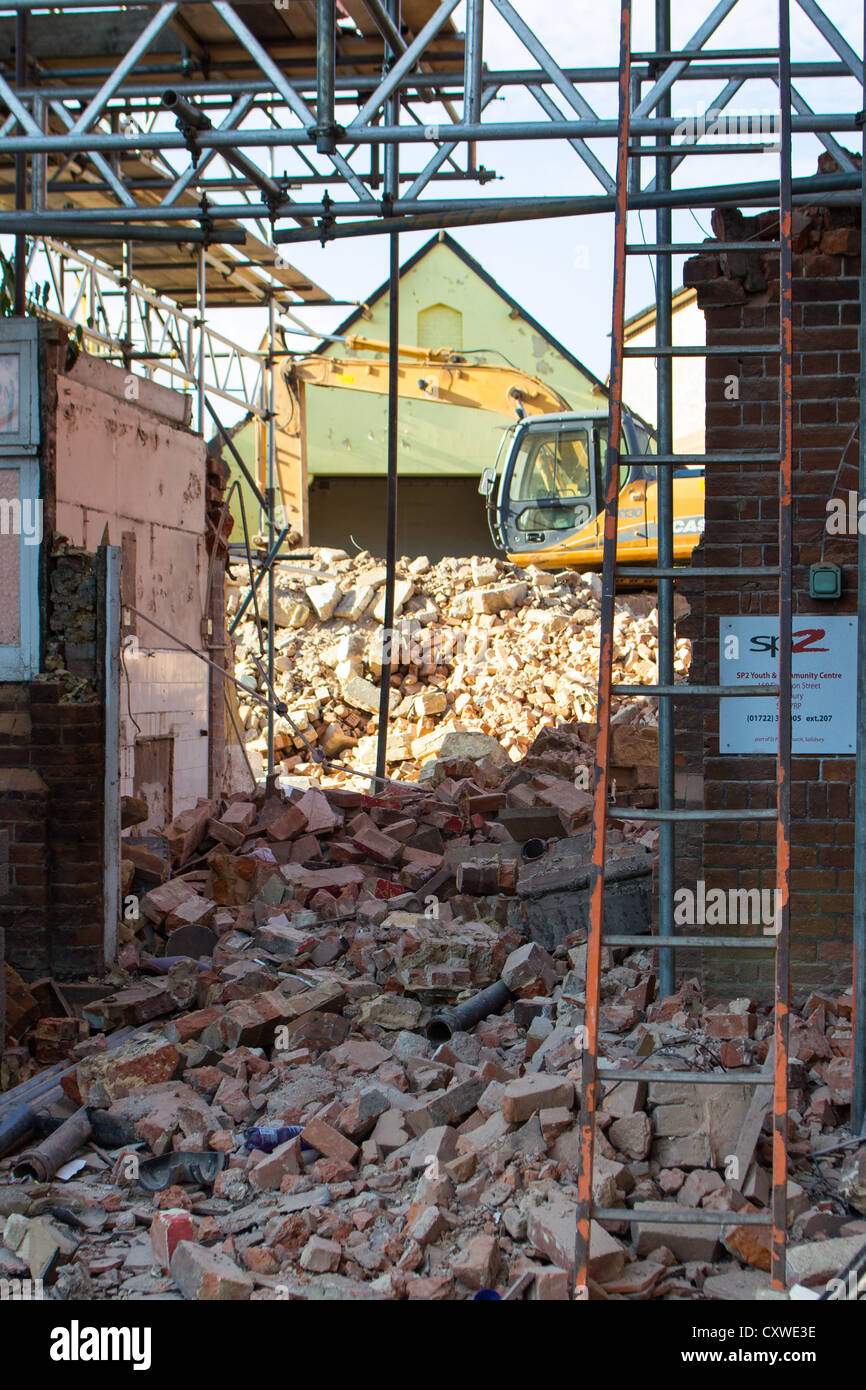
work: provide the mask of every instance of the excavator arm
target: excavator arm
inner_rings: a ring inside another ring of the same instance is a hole
[[[309,539],[307,501],[306,386],[331,388],[388,396],[388,344],[359,337],[348,337],[345,343],[350,350],[385,354],[379,357],[334,357],[314,355],[292,359],[288,366],[277,372],[275,388],[275,467],[277,495],[287,519],[305,542]],[[433,351],[400,346],[398,362],[398,391],[400,398],[489,411],[509,418],[555,413],[570,409],[563,396],[539,379],[508,365],[477,364],[447,349]],[[266,426],[262,423],[258,454],[262,485],[267,457]]]
[[[512,442],[495,498],[496,469],[486,469],[482,482],[495,541],[515,563],[550,568],[591,568],[601,563],[601,450],[606,429],[605,411],[577,416],[563,397],[542,380],[505,364],[478,364],[449,349],[431,350],[405,346],[398,348],[397,383],[399,398],[489,411],[515,422]],[[377,356],[329,357],[321,354],[295,358],[275,376],[275,480],[285,519],[301,539],[309,541],[306,441],[306,388],[312,386],[387,396],[389,385],[388,344],[359,337],[346,338],[348,350]],[[648,454],[649,470],[622,477],[617,550],[622,560],[647,564],[656,554],[656,483]],[[684,562],[699,538],[703,521],[703,477],[674,481],[675,562]],[[647,428],[629,415],[628,431],[638,429],[648,441]]]

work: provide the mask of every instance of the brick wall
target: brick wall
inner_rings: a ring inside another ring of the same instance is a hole
[[[0,684],[0,825],[9,835],[10,882],[8,895],[0,900],[0,924],[5,930],[6,960],[25,976],[52,974],[60,978],[76,978],[100,969],[103,950],[103,826],[104,738],[102,708],[98,701],[69,702],[63,682],[39,681],[24,685]]]
[[[0,893],[0,928],[5,938],[5,957],[14,968],[29,974],[44,974],[48,956],[48,894],[47,849],[48,791],[36,769],[0,766],[0,827],[8,841],[9,879],[6,892]],[[0,708],[0,760],[5,760],[9,750],[10,726],[14,722],[21,728],[22,720],[20,713]],[[0,686],[0,699],[9,692],[21,687]]]
[[[27,978],[49,974],[65,980],[100,971],[103,959],[103,882],[104,716],[99,690],[97,653],[98,587],[96,557],[59,544],[45,562],[46,607],[42,610],[46,676],[25,684],[0,683],[0,826],[9,833],[10,891],[0,902],[0,928],[4,929],[6,960]]]
[[[794,615],[856,613],[856,537],[826,535],[826,501],[857,487],[860,231],[855,208],[807,209],[795,211],[793,314],[794,386]],[[778,449],[779,356],[738,357],[734,345],[771,342],[778,339],[778,257],[758,253],[714,256],[709,242],[706,253],[686,263],[685,282],[696,286],[710,346],[731,346],[731,355],[706,359],[706,451]],[[794,990],[802,992],[816,985],[848,986],[851,978],[854,759],[850,757],[795,757],[792,766],[792,958]],[[777,564],[778,476],[775,469],[738,466],[707,469],[705,534],[693,558],[694,567]],[[760,756],[719,756],[717,702],[678,706],[678,750],[687,769],[703,772],[705,805],[713,809],[775,806],[775,758]],[[708,888],[773,887],[775,823],[713,824],[679,837],[678,884],[689,885],[702,876]],[[678,587],[692,605],[677,629],[693,642],[692,683],[718,683],[719,617],[742,614],[777,614],[775,580],[736,578],[684,583]],[[767,992],[772,961],[706,952],[703,969],[721,992]],[[714,214],[713,230],[718,239],[772,238],[778,234],[778,217],[770,212],[750,219],[732,212]],[[808,567],[821,559],[843,566],[843,596],[834,603],[808,599]]]

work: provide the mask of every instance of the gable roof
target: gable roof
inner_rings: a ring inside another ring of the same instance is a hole
[[[400,280],[417,265],[436,245],[443,244],[492,290],[559,354],[570,364],[576,368],[604,395],[608,394],[605,384],[519,303],[516,299],[503,289],[493,277],[454,237],[444,230],[435,234],[399,267]],[[346,336],[364,315],[364,309],[376,303],[388,293],[389,283],[387,278],[362,304],[355,308],[336,328],[333,336],[322,339],[313,351],[319,354],[334,346],[333,337]]]

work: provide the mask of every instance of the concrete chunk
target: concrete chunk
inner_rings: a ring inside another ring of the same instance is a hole
[[[531,1073],[509,1083],[504,1090],[502,1101],[502,1112],[508,1123],[522,1123],[540,1110],[561,1107],[571,1108],[574,1103],[574,1083],[547,1073]]]
[[[557,1196],[546,1204],[531,1208],[527,1215],[527,1235],[530,1242],[539,1253],[545,1256],[555,1265],[568,1271],[569,1279],[574,1278],[574,1245],[577,1213],[576,1204]],[[595,1282],[605,1283],[619,1276],[625,1267],[626,1251],[624,1246],[597,1223],[591,1222],[589,1275]]]
[[[171,1277],[185,1298],[194,1301],[236,1301],[249,1299],[254,1287],[254,1281],[250,1275],[238,1267],[230,1257],[216,1250],[184,1240],[177,1245],[171,1258]]]

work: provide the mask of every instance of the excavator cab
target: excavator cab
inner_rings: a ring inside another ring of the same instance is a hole
[[[488,519],[494,543],[517,563],[536,564],[596,563],[600,550],[604,470],[608,424],[607,414],[565,413],[524,418],[508,429],[503,439],[495,468],[484,470],[479,490],[487,499]],[[629,415],[623,420],[623,451],[633,455],[648,453],[652,440],[647,426]],[[633,482],[635,495],[625,512],[638,512],[645,496],[647,471],[640,465],[624,465],[621,470],[620,489]]]

